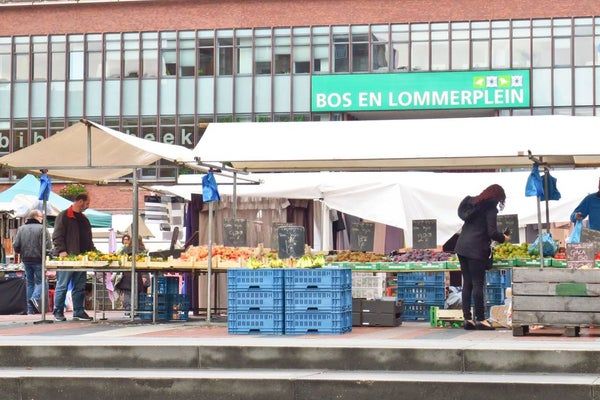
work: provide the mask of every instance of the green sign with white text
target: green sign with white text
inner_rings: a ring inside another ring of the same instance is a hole
[[[429,72],[376,74],[312,75],[311,104],[312,112],[378,111],[389,110],[463,109],[494,108],[521,108],[530,106],[530,70],[496,70],[492,71],[446,72]]]

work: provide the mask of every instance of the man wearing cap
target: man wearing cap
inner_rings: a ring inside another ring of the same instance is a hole
[[[600,181],[599,179],[598,192],[587,195],[575,209],[571,216],[571,222],[581,221],[582,220],[589,216],[589,228],[595,230],[600,230]]]

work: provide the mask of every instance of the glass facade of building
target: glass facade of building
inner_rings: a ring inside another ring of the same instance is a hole
[[[207,122],[264,121],[296,121],[342,119],[342,115],[311,113],[311,74],[394,73],[412,71],[451,71],[505,69],[530,69],[532,102],[529,109],[498,110],[499,115],[563,114],[568,115],[600,115],[600,18],[559,18],[547,19],[305,27],[71,34],[67,35],[0,37],[0,153],[15,151],[55,133],[83,117],[140,137],[191,147],[195,146]],[[146,177],[166,178],[175,172],[167,167],[146,170]]]

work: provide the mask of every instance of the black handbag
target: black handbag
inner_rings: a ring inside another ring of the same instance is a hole
[[[451,253],[455,253],[455,247],[459,237],[459,232],[458,232],[454,234],[443,244],[442,249],[444,252]]]

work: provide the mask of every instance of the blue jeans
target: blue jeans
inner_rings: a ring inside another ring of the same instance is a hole
[[[74,315],[75,314],[84,312],[85,289],[86,283],[86,272],[69,272],[62,271],[57,272],[56,285],[54,299],[54,313],[59,312],[64,312],[67,289],[70,281],[73,283],[72,295]]]
[[[26,291],[27,299],[27,311],[29,314],[35,312],[32,305],[29,300],[32,298],[35,298],[41,306],[41,288],[42,278],[41,263],[37,262],[23,262],[25,268],[27,287]]]

